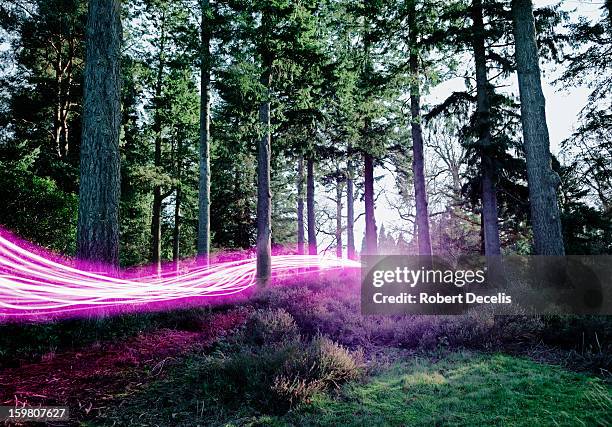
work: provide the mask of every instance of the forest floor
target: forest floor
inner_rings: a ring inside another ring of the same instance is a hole
[[[349,276],[275,286],[245,302],[218,307],[31,326],[7,325],[0,327],[0,405],[69,405],[72,421],[55,425],[230,426],[288,425],[612,425],[612,387],[609,348],[588,347],[590,334],[596,334],[596,341],[610,342],[610,321],[603,319],[495,319],[482,314],[454,318],[408,316],[394,318],[360,315],[358,298]]]

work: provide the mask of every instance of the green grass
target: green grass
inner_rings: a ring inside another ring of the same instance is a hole
[[[212,396],[198,395],[198,387],[190,386],[191,398],[180,398],[181,392],[177,389],[186,386],[184,372],[176,372],[163,381],[163,386],[150,388],[146,395],[125,401],[120,410],[121,415],[113,414],[104,422],[133,422],[135,426],[170,423],[177,426],[337,426],[431,426],[435,425],[470,426],[498,425],[503,426],[579,426],[612,425],[612,388],[600,379],[524,359],[498,354],[492,355],[467,352],[449,353],[437,361],[422,357],[396,363],[379,370],[364,381],[350,383],[341,388],[339,392],[317,395],[310,403],[301,405],[283,415],[264,414],[244,405],[228,409]]]
[[[480,355],[472,353],[454,353],[435,363],[422,358],[407,363],[397,364],[363,384],[353,384],[345,387],[339,397],[319,396],[310,406],[270,421],[276,425],[296,424],[303,425],[347,425],[360,426],[397,425],[423,426],[440,425],[497,425],[510,426],[561,425],[609,425],[612,420],[612,388],[597,379],[574,373],[553,366],[538,364],[528,360],[502,355]]]

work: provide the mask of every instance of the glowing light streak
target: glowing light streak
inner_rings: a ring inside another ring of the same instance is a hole
[[[19,240],[0,229],[0,321],[10,319],[42,319],[58,317],[112,312],[116,311],[156,309],[160,304],[181,305],[193,301],[201,302],[240,294],[252,287],[255,283],[256,259],[247,258],[204,265],[193,262],[178,271],[174,265],[167,266],[159,273],[152,274],[150,268],[118,272],[91,271],[91,266],[80,269],[69,260],[62,260],[38,247]],[[272,261],[274,278],[278,278],[329,270],[360,267],[359,263],[355,261],[322,256],[298,255],[274,255]]]

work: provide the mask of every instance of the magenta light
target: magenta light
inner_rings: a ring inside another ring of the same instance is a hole
[[[0,228],[0,321],[11,319],[36,320],[70,316],[175,307],[191,303],[201,303],[205,300],[220,299],[243,293],[255,284],[255,259],[242,255],[240,259],[203,265],[193,261],[178,272],[174,265],[166,265],[161,272],[152,274],[150,268],[119,272],[91,271],[91,265],[80,269],[73,260],[63,259],[36,246],[20,240]],[[356,261],[324,256],[298,255],[274,255],[273,260],[273,278],[286,277],[316,270],[328,271],[332,269],[357,268],[361,265]]]

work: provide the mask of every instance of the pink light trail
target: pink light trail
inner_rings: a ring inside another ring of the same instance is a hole
[[[129,273],[125,271],[113,274],[91,271],[70,265],[69,260],[62,260],[40,248],[17,239],[0,229],[0,321],[13,319],[28,320],[41,320],[90,314],[153,309],[181,306],[190,302],[217,299],[243,293],[255,284],[256,259],[251,258],[193,266],[177,271],[174,266],[166,267],[161,274],[150,274],[150,268]],[[359,268],[360,262],[324,256],[298,255],[275,255],[273,259],[273,278],[287,277],[307,272]]]

